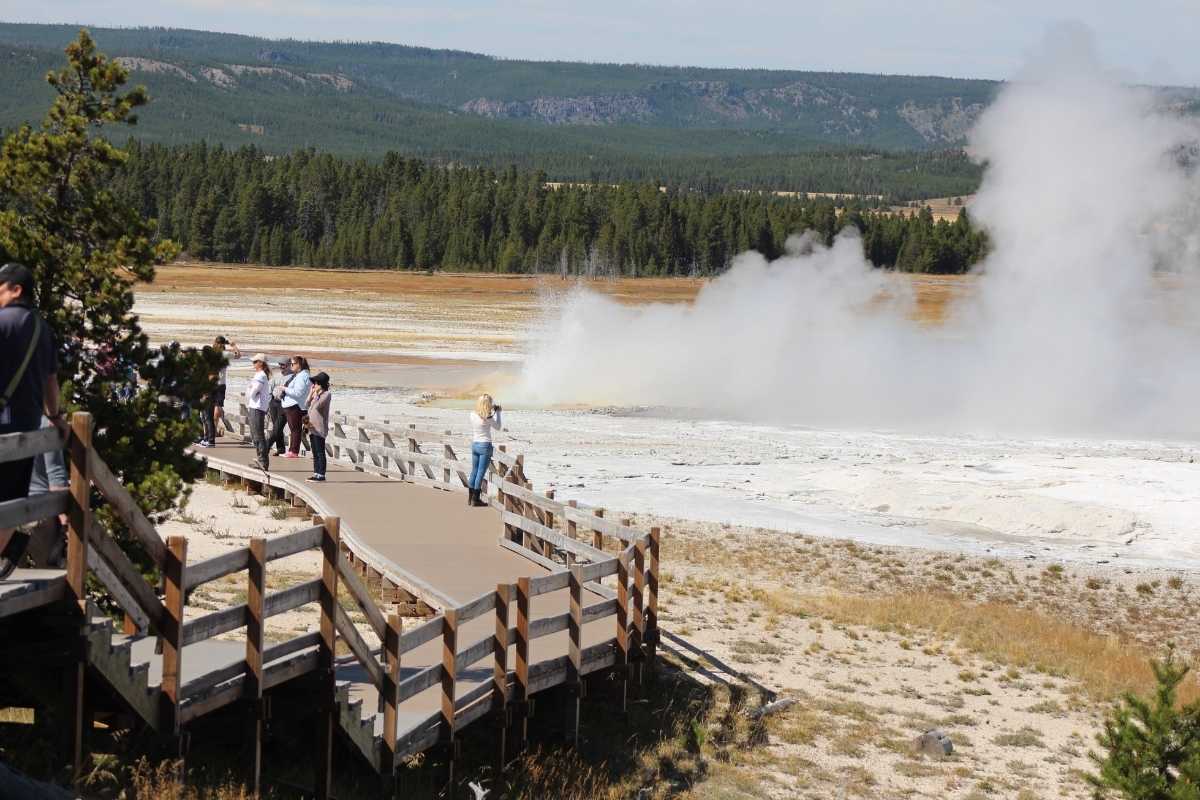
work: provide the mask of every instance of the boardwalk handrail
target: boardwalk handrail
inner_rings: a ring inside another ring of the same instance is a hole
[[[538,494],[525,475],[524,456],[499,444],[488,466],[484,497],[502,514],[500,544],[552,572],[525,580],[525,594],[518,584],[505,585],[455,607],[447,606],[440,615],[399,637],[402,644],[393,655],[399,661],[412,649],[439,636],[443,637],[444,663],[430,666],[398,684],[397,703],[440,682],[443,688],[443,712],[437,723],[426,721],[447,736],[482,713],[480,706],[503,708],[513,694],[519,700],[554,682],[543,672],[540,685],[527,664],[529,642],[564,630],[570,631],[569,662],[560,681],[578,681],[585,673],[612,664],[619,668],[654,661],[657,641],[659,528],[638,532],[628,520],[606,519],[604,509],[557,499],[553,490]],[[410,424],[333,413],[326,445],[328,456],[349,462],[358,470],[450,491],[466,491],[466,463],[459,461],[453,449],[469,442],[467,435]],[[486,657],[490,641],[495,677],[492,694],[458,695],[458,672]],[[464,623],[488,613],[507,614],[509,599],[518,603],[518,625],[497,622],[497,632],[461,647],[457,632]],[[537,595],[568,589],[567,608],[560,614],[536,620],[529,619],[528,601]],[[582,648],[581,627],[614,616],[614,636],[586,650]],[[428,731],[418,739],[405,735],[386,745],[397,759],[428,738]],[[236,411],[226,409],[227,428],[235,422],[245,438],[249,419],[243,404]],[[517,643],[518,670],[507,668],[507,643]],[[604,599],[585,608],[580,595],[584,589]],[[449,713],[470,695],[473,705],[465,721],[461,709]],[[616,588],[602,584],[610,576],[616,576]],[[613,654],[610,662],[600,655],[607,650]]]

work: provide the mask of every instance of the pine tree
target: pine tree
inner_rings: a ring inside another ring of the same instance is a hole
[[[155,228],[107,188],[116,170],[126,161],[126,153],[97,134],[102,126],[136,122],[134,110],[148,101],[144,88],[118,93],[128,74],[116,63],[97,53],[88,32],[81,31],[77,40],[66,48],[67,67],[46,76],[57,95],[39,131],[25,126],[7,136],[0,151],[0,256],[27,264],[35,274],[37,303],[60,345],[59,377],[66,409],[91,411],[96,423],[94,444],[147,514],[173,509],[187,485],[203,473],[203,464],[183,451],[199,431],[197,422],[182,415],[173,398],[197,398],[212,367],[201,353],[181,351],[178,346],[152,349],[132,310],[134,281],[152,281],[156,265],[174,256],[178,248],[169,241],[155,241]],[[104,512],[100,516],[128,546],[135,558],[143,555]],[[123,399],[135,374],[143,379],[131,398]]]
[[[1111,790],[1127,800],[1200,800],[1200,701],[1183,707],[1178,706],[1178,689],[1188,674],[1190,668],[1178,662],[1172,645],[1165,660],[1151,662],[1157,684],[1152,702],[1127,692],[1105,723],[1104,730],[1096,739],[1106,752],[1102,757],[1093,752],[1089,755],[1099,768],[1098,774],[1087,776],[1098,798],[1111,797]]]

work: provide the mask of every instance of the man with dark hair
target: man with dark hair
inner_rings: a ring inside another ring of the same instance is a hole
[[[39,430],[43,414],[60,430],[66,430],[59,406],[58,364],[53,338],[48,325],[34,309],[34,282],[32,272],[22,264],[10,263],[0,266],[0,435]],[[0,463],[0,503],[26,498],[29,492],[33,461],[33,457]],[[15,569],[29,541],[28,533],[0,527],[0,579]]]

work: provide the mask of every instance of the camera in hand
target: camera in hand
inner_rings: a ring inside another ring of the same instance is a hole
[[[493,406],[493,410],[497,412],[501,412],[502,411],[502,407],[498,404],[494,404]]]

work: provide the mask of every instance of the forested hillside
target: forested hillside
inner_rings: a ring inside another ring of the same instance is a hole
[[[113,189],[136,203],[144,214],[159,220],[160,234],[177,241],[191,257],[204,260],[335,267],[549,272],[592,275],[711,275],[726,269],[735,254],[752,248],[771,258],[779,256],[789,235],[809,230],[828,243],[840,229],[852,225],[861,230],[865,254],[878,266],[925,272],[961,272],[977,261],[987,247],[983,234],[971,228],[965,212],[956,222],[935,222],[927,210],[908,216],[876,212],[854,205],[839,211],[831,200],[802,200],[749,191],[710,193],[645,184],[547,186],[544,172],[437,167],[390,153],[381,160],[345,159],[306,150],[277,158],[251,146],[234,151],[200,145],[173,148],[132,144],[129,160]]]
[[[378,44],[345,44],[280,41],[194,31],[95,29],[98,46],[130,69],[132,81],[146,85],[154,101],[141,114],[136,136],[147,143],[182,144],[201,140],[233,147],[250,144],[277,155],[308,147],[339,155],[380,157],[389,151],[442,163],[541,170],[560,181],[652,181],[711,189],[717,186],[885,195],[898,200],[971,193],[980,173],[958,148],[965,130],[995,90],[990,82],[862,75],[509,61],[467,53]],[[52,97],[44,73],[62,60],[62,47],[78,32],[73,26],[0,25],[0,128],[38,120]]]

